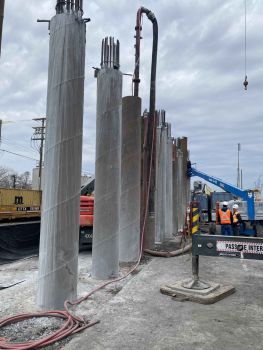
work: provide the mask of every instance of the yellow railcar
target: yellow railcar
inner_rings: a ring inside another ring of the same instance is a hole
[[[21,189],[14,189],[0,188],[0,221],[9,220],[15,220],[35,218],[40,218],[41,212],[41,191]]]

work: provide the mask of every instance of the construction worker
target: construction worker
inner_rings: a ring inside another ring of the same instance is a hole
[[[235,236],[239,236],[240,234],[240,228],[242,223],[242,219],[240,214],[238,210],[239,207],[238,204],[234,204],[233,207],[233,222],[232,226],[233,230],[233,235]]]
[[[231,211],[228,207],[228,202],[223,202],[223,206],[221,210],[220,208],[218,214],[218,220],[221,225],[221,233],[222,235],[231,236],[232,234],[232,230],[233,216]]]

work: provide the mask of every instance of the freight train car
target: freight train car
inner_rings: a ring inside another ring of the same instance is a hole
[[[0,221],[14,221],[23,219],[27,219],[40,218],[41,198],[41,191],[21,189],[14,189],[0,188]]]

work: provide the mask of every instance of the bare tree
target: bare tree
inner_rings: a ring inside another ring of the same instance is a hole
[[[12,171],[11,169],[1,166],[0,167],[0,187],[5,188],[10,188],[11,186],[11,180],[10,175]]]
[[[31,189],[31,184],[30,173],[31,172],[27,171],[23,173],[17,177],[17,187],[18,187],[22,189]]]
[[[17,172],[12,169],[6,167],[0,166],[0,188],[14,188],[27,189],[31,189],[31,184],[32,184],[29,171],[27,171],[19,175]]]

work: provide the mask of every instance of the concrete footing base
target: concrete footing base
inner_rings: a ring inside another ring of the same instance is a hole
[[[168,295],[172,297],[176,300],[185,301],[191,301],[203,304],[212,304],[234,293],[236,289],[231,285],[221,285],[213,282],[209,282],[210,287],[205,289],[189,289],[182,286],[185,285],[190,281],[188,280],[182,280],[184,281],[179,281],[173,284],[169,284],[165,285],[160,288],[161,293]]]

